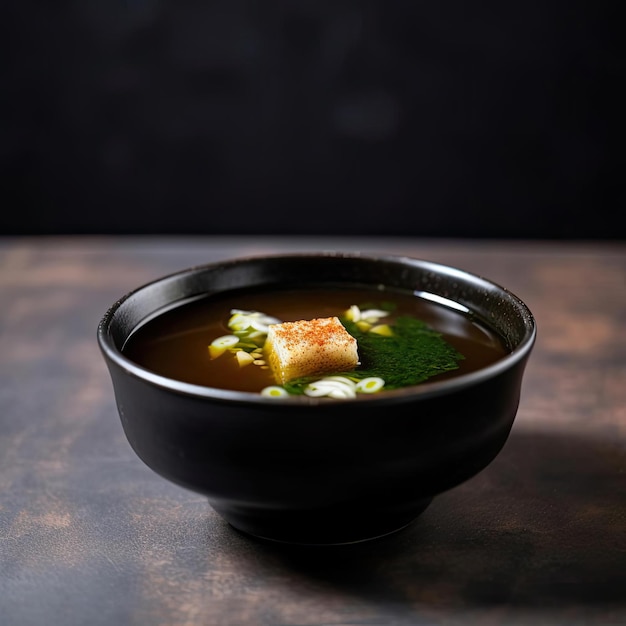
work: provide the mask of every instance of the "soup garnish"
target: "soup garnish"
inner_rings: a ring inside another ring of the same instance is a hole
[[[262,395],[273,397],[304,394],[312,397],[353,398],[359,393],[375,393],[383,389],[394,389],[419,383],[435,375],[458,368],[458,361],[466,358],[423,321],[408,315],[403,315],[388,323],[384,321],[396,307],[391,303],[380,303],[377,308],[373,305],[352,305],[338,317],[280,323],[278,319],[259,311],[232,310],[228,325],[233,334],[223,335],[213,340],[209,346],[212,359],[229,352],[236,357],[241,367],[251,364],[272,369],[277,384],[269,385],[261,390]],[[358,354],[349,347],[342,333],[357,341]],[[277,336],[286,338],[281,344],[273,337]],[[335,369],[343,362],[348,364],[343,369]],[[312,354],[321,355],[317,362]],[[305,371],[305,375],[294,375],[300,371]]]

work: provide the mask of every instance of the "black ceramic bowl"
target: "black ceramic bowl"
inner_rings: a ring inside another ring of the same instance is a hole
[[[428,506],[433,497],[462,483],[486,467],[504,446],[517,413],[524,370],[536,337],[535,321],[527,306],[507,289],[462,270],[408,257],[331,253],[316,253],[241,258],[188,269],[139,287],[116,302],[104,316],[98,328],[98,342],[111,376],[124,434],[140,459],[155,472],[183,487],[206,495],[211,506],[235,528],[257,537],[301,544],[331,544],[357,542],[379,537],[407,526]],[[143,321],[161,309],[201,294],[212,294],[243,287],[271,287],[296,281],[300,283],[328,281],[336,284],[378,286],[432,294],[463,306],[502,337],[511,352],[494,364],[470,374],[345,400],[299,396],[277,399],[254,394],[193,385],[162,377],[133,363],[121,351],[126,340]]]

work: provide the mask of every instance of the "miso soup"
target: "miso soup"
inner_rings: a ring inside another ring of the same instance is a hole
[[[381,391],[431,380],[443,380],[483,368],[504,357],[509,352],[503,341],[495,332],[466,312],[412,293],[362,287],[327,287],[308,286],[279,289],[239,290],[190,299],[154,315],[131,334],[123,348],[125,355],[141,366],[163,376],[180,381],[204,386],[250,392],[259,392],[278,383],[263,354],[262,335],[224,350],[212,350],[211,346],[217,339],[235,334],[229,323],[236,311],[261,313],[277,321],[288,322],[337,316],[357,340],[361,362],[352,372],[329,372],[328,375],[353,375],[357,378],[380,377],[386,382]],[[367,321],[354,318],[368,312],[379,312]],[[290,393],[300,393],[304,387],[292,386],[286,385]],[[411,345],[413,336],[425,346]],[[237,357],[236,351],[247,351]]]

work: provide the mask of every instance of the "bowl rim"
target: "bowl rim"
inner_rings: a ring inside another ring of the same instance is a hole
[[[333,404],[392,403],[418,398],[426,399],[458,391],[486,381],[504,372],[529,356],[537,337],[537,325],[535,317],[526,303],[514,293],[500,284],[479,274],[451,265],[422,258],[399,254],[332,251],[294,252],[253,254],[226,258],[177,270],[160,276],[131,289],[114,302],[103,315],[97,327],[97,341],[105,360],[116,365],[129,374],[149,384],[178,394],[230,404],[265,407],[295,406],[304,407],[318,407]],[[506,355],[490,365],[469,373],[438,381],[427,380],[419,384],[374,394],[358,394],[356,398],[342,399],[318,398],[301,395],[284,396],[279,398],[263,396],[256,392],[238,391],[183,382],[156,373],[130,360],[115,344],[110,329],[117,311],[130,299],[149,287],[191,274],[217,268],[257,262],[321,257],[352,260],[360,259],[418,266],[425,270],[470,281],[496,291],[511,300],[522,314],[526,330],[522,340]]]

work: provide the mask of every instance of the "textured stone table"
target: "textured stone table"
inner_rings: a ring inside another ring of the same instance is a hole
[[[626,624],[626,244],[610,243],[382,239],[174,238],[7,238],[0,240],[0,619],[1,626],[99,625],[182,626],[384,626],[494,624]],[[109,305],[131,288],[169,272],[217,259],[264,252],[310,250],[352,250],[406,254],[459,266],[507,286],[529,304],[538,321],[538,340],[527,369],[519,413],[508,443],[493,463],[476,477],[438,498],[412,526],[383,540],[341,548],[305,550],[262,543],[235,532],[212,511],[204,498],[166,482],[141,463],[125,440],[116,410],[111,384],[96,343],[96,326]]]

